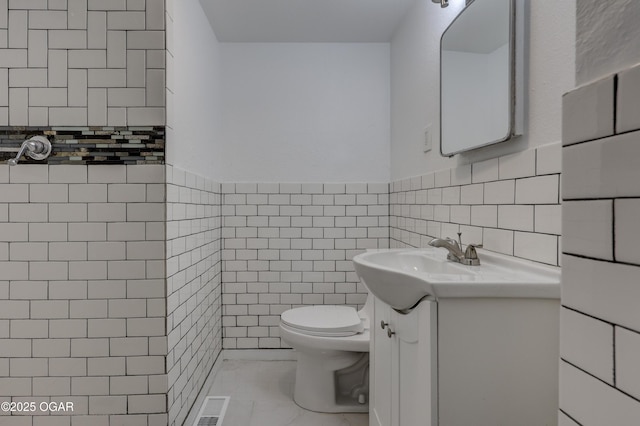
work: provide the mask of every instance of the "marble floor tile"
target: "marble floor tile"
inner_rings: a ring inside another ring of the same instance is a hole
[[[293,400],[293,388],[295,376],[295,361],[250,361],[226,360],[223,364],[207,394],[211,396],[231,396],[225,417],[223,426],[368,426],[368,415],[348,413],[342,414],[334,414],[318,413],[306,410],[295,404]]]

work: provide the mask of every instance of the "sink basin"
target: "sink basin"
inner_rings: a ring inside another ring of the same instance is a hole
[[[371,292],[377,297],[397,310],[406,310],[412,307],[425,296],[435,300],[448,297],[547,298],[556,299],[560,298],[560,268],[536,263],[522,259],[486,251],[480,251],[481,266],[466,266],[446,259],[447,251],[443,249],[433,248],[424,249],[404,249],[370,250],[354,257],[353,261],[356,272]]]

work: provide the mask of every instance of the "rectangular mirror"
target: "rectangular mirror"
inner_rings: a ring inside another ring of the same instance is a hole
[[[448,156],[495,143],[506,141],[522,133],[522,93],[523,23],[521,3],[514,0],[471,0],[443,33],[441,40],[441,106],[440,131],[442,156]]]

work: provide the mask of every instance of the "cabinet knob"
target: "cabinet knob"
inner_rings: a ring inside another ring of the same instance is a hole
[[[387,330],[387,335],[390,339],[393,335],[397,334],[389,328]]]
[[[390,324],[388,323],[383,320],[382,320],[380,324],[381,327],[384,331],[385,327],[386,327]]]

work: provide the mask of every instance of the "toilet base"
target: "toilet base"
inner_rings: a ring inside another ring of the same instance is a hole
[[[311,411],[329,413],[368,412],[368,368],[369,362],[368,353],[354,352],[337,352],[331,356],[318,356],[298,351],[298,359],[296,369],[296,379],[294,389],[294,401],[301,407]],[[360,404],[359,400],[365,402]]]

